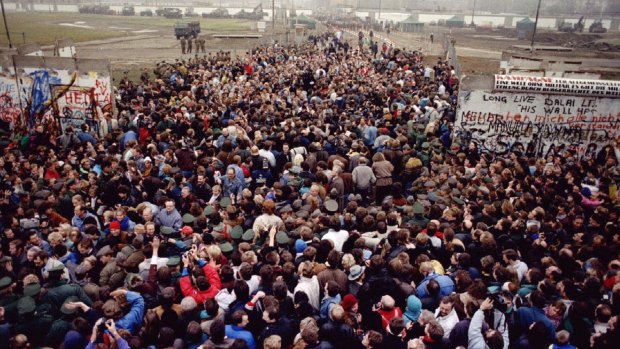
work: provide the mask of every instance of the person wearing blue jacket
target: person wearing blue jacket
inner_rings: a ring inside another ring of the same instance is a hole
[[[431,262],[423,262],[420,267],[420,271],[425,277],[417,288],[418,297],[422,298],[428,295],[426,288],[426,286],[430,280],[435,280],[439,283],[440,287],[440,296],[447,296],[451,294],[455,289],[455,285],[453,281],[449,276],[437,274]]]
[[[517,310],[516,316],[516,320],[521,333],[526,333],[530,326],[531,325],[536,322],[542,322],[547,329],[548,336],[549,341],[553,341],[556,335],[555,327],[553,323],[546,315],[544,309],[546,300],[541,291],[535,290],[530,295],[530,307],[522,307]]]
[[[145,303],[143,297],[139,293],[122,289],[118,289],[110,293],[110,296],[117,297],[123,295],[125,296],[127,302],[131,307],[129,312],[115,323],[117,328],[128,330],[132,335],[137,333],[141,326],[144,317]]]
[[[225,326],[225,331],[226,337],[233,339],[241,339],[245,341],[249,349],[256,349],[256,344],[253,336],[251,332],[245,329],[245,328],[249,321],[247,313],[243,310],[238,310],[233,313],[231,318],[232,324]]]

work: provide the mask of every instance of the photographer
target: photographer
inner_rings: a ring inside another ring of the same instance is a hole
[[[514,321],[515,313],[513,310],[512,295],[507,291],[503,291],[500,293],[494,294],[489,297],[493,303],[492,311],[487,311],[485,314],[485,320],[491,327],[491,329],[495,330],[501,334],[504,342],[504,349],[508,349],[510,341],[510,327],[512,326],[514,333]]]
[[[206,299],[215,297],[221,288],[221,284],[215,260],[211,259],[208,263],[196,257],[196,250],[192,250],[192,253],[186,253],[182,256],[182,260],[184,267],[179,283],[183,295],[187,297],[190,296],[195,299],[198,304],[203,303]],[[190,261],[194,259],[204,274],[197,277],[192,276],[190,280]]]
[[[127,341],[121,337],[116,328],[116,325],[113,319],[105,320],[105,318],[101,318],[94,324],[90,340],[88,344],[85,349],[94,349],[99,347],[97,343],[102,343],[98,341],[100,336],[107,336],[110,342],[116,342],[117,349],[130,349],[129,345]],[[111,343],[109,347],[112,347]],[[106,342],[105,340],[102,341]]]
[[[477,310],[471,320],[468,332],[468,340],[469,338],[468,348],[477,349],[502,349],[508,346],[504,343],[504,339],[499,331],[490,328],[483,333],[483,327],[485,316],[485,311],[493,310],[493,302],[489,297],[482,302],[479,310]]]

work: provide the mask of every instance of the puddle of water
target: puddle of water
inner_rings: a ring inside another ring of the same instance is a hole
[[[77,22],[75,23],[59,23],[59,25],[64,26],[71,27],[84,28],[89,29],[94,27],[82,24],[78,24],[81,23],[85,23],[83,22]]]
[[[151,33],[158,32],[158,30],[150,29],[144,29],[142,30],[132,31],[132,33]]]

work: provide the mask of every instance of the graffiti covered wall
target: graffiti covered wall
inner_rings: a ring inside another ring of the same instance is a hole
[[[104,60],[78,60],[70,58],[14,56],[15,66],[5,64],[1,66],[4,76],[0,76],[0,114],[4,120],[9,121],[15,126],[25,125],[30,128],[35,124],[52,122],[54,127],[64,130],[67,125],[79,126],[84,123],[88,123],[97,131],[98,121],[106,111],[113,111],[113,101],[109,62]]]
[[[15,78],[0,76],[0,119],[6,122],[13,124],[19,123],[21,120],[21,116],[22,106],[26,106],[28,101],[28,93],[31,89],[31,80],[28,78],[23,78],[21,84],[18,84]]]
[[[456,133],[467,133],[480,149],[498,153],[502,153],[519,145],[525,149],[529,146],[534,148],[537,152],[544,154],[553,146],[564,146],[575,150],[582,155],[590,145],[598,150],[616,140],[620,135],[620,100],[596,96],[575,95],[544,94],[532,92],[493,92],[480,89],[461,90],[459,97],[459,106],[455,123]]]

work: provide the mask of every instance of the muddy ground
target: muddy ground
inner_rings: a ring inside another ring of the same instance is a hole
[[[83,30],[102,30],[113,31],[117,33],[114,37],[76,43],[79,58],[107,58],[111,60],[114,77],[120,76],[126,69],[137,76],[142,68],[150,68],[156,63],[164,60],[172,61],[178,58],[190,58],[190,54],[181,55],[180,43],[173,35],[174,20],[159,18],[124,17],[120,16],[75,18],[71,21],[59,16],[45,19],[54,25],[73,26],[89,26]],[[499,61],[503,51],[515,50],[514,45],[530,45],[529,37],[521,40],[514,29],[494,29],[476,30],[468,28],[451,29],[435,26],[426,26],[423,33],[378,33],[398,46],[420,50],[426,54],[428,63],[436,63],[437,57],[443,55],[443,42],[446,35],[455,37],[457,51],[464,74],[493,74],[499,70]],[[549,45],[573,48],[573,52],[545,52],[545,55],[556,56],[560,59],[592,60],[596,65],[599,59],[606,59],[601,65],[601,73],[604,78],[619,79],[620,75],[620,63],[620,33],[595,34],[585,33],[561,33],[549,30],[542,30],[537,33],[536,39],[537,45]],[[286,36],[284,27],[276,27],[275,35],[269,26],[260,39],[213,39],[212,34],[231,34],[256,33],[255,22],[232,20],[211,21],[200,19],[204,29],[202,34],[207,40],[207,52],[230,51],[234,54],[243,54],[252,47],[277,40],[284,43],[294,41],[293,35]],[[434,33],[434,43],[430,42],[430,32]],[[350,37],[351,42],[355,44],[356,38]],[[46,46],[46,51],[51,51],[52,47]]]

